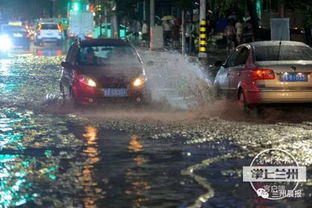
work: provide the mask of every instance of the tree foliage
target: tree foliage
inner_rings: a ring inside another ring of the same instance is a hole
[[[192,3],[195,1],[191,0],[177,0],[175,3],[176,6],[181,9],[185,9],[192,8]]]
[[[137,0],[116,0],[118,16],[121,17],[126,17],[134,19],[136,19],[136,6],[139,1]]]
[[[0,11],[4,18],[13,19],[31,19],[43,17],[50,17],[52,14],[52,1],[50,0],[0,0]],[[67,0],[59,0],[55,2],[57,7],[56,10],[59,13],[64,13],[67,2]]]
[[[221,0],[223,1],[217,0],[211,0],[209,1],[208,2],[208,8],[216,14],[216,16],[220,17],[224,17],[229,15],[233,13],[238,13],[238,15],[241,15],[243,12],[245,8],[246,2],[246,0]]]
[[[312,27],[312,1],[308,0],[304,1],[286,0],[284,0],[285,3],[288,7],[300,10],[302,13],[304,17],[304,24],[307,26]]]

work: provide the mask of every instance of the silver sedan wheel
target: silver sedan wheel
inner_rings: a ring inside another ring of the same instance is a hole
[[[250,111],[250,109],[246,101],[245,95],[244,94],[242,89],[239,93],[238,105],[240,110],[244,112],[249,113]]]

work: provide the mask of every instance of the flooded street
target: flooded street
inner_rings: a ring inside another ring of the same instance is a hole
[[[75,108],[62,100],[59,90],[59,82],[61,74],[61,61],[65,59],[61,49],[47,48],[27,54],[0,59],[0,208],[15,207],[82,207],[90,208],[158,207],[253,208],[291,208],[310,208],[312,203],[312,137],[312,109],[267,109],[263,117],[242,115],[235,104],[227,101],[215,100],[209,74],[203,67],[181,55],[168,52],[158,52],[140,51],[149,81],[153,102],[150,106],[139,106],[131,104],[98,106],[89,108]],[[301,183],[298,188],[303,189],[304,197],[270,201],[259,198],[249,184],[242,181],[242,166],[249,166],[253,158],[261,151],[270,148],[279,148],[291,153],[301,165],[307,167],[307,182]]]

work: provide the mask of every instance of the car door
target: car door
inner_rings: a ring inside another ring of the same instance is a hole
[[[65,67],[63,68],[62,77],[62,82],[65,87],[70,88],[72,83],[73,77],[73,68],[71,67]],[[71,66],[75,66],[77,64],[77,60],[79,49],[76,45],[72,45],[74,46],[71,46],[68,52],[68,54],[66,58],[66,62]]]
[[[214,84],[218,92],[222,94],[227,96],[229,84],[228,74],[229,70],[229,63],[231,62],[232,58],[235,53],[235,50],[227,59],[223,65],[222,64],[217,74],[215,79]]]
[[[228,72],[228,68],[224,65],[222,66],[221,66],[216,76],[214,84],[218,92],[225,95],[228,87],[228,75],[227,77]]]
[[[224,65],[222,66],[221,67],[218,73],[217,78],[219,79],[217,79],[220,91],[225,95],[228,96],[229,94],[229,81],[230,83],[229,76],[229,72],[232,66],[234,66],[234,62],[236,58],[238,52],[236,48],[235,50],[229,57],[226,61]]]
[[[245,69],[247,60],[249,56],[250,51],[248,47],[247,46],[243,46],[236,49],[237,50],[235,54],[237,55],[233,56],[233,60],[229,64],[229,70],[228,74],[229,80],[229,95],[234,98],[236,98],[237,94],[237,90],[239,83],[241,80],[242,70],[244,70]]]

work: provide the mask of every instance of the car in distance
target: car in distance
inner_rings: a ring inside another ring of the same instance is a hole
[[[56,45],[61,45],[61,44],[63,40],[63,32],[61,27],[58,23],[54,22],[43,22],[38,24],[34,40],[34,44],[36,45],[40,45],[43,43],[48,42],[52,42],[58,44]]]
[[[304,43],[292,41],[260,41],[240,45],[230,54],[225,62],[221,65],[214,82],[214,85],[218,94],[231,98],[236,99],[244,110],[248,110],[254,107],[259,107],[266,104],[297,103],[312,103],[312,49]]]
[[[140,57],[134,48],[126,41],[115,39],[95,39],[91,40],[76,41],[69,49],[65,62],[62,62],[63,69],[60,84],[60,89],[64,99],[69,98],[74,104],[83,105],[114,101],[126,101],[133,100],[137,102],[142,102],[147,98],[146,81],[145,72]]]
[[[25,50],[29,50],[30,44],[30,36],[29,34],[23,26],[19,25],[2,24],[0,28],[0,41],[2,49],[3,50],[8,50],[17,48],[21,48]]]

